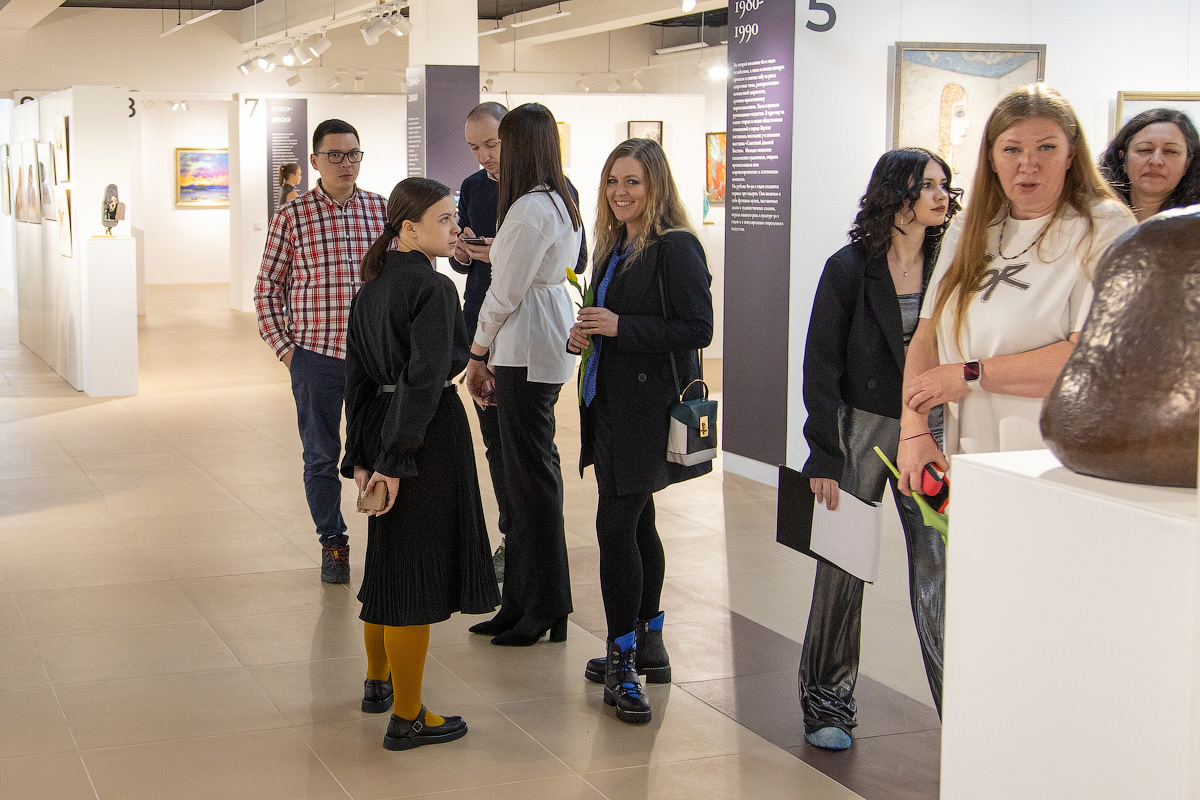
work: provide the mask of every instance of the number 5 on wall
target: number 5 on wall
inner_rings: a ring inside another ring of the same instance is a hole
[[[806,23],[806,27],[810,30],[817,32],[826,32],[834,27],[836,20],[836,11],[832,5],[818,0],[809,0],[808,7],[811,10],[823,12],[827,13],[827,21],[823,23],[816,23],[811,20]]]

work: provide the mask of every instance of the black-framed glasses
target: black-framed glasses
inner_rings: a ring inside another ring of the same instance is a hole
[[[335,164],[341,163],[343,159],[347,159],[352,163],[358,163],[362,161],[364,155],[364,151],[358,150],[354,150],[347,152],[338,151],[314,151],[320,155],[324,155],[330,163]]]

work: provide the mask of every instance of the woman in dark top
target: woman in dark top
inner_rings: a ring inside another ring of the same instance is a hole
[[[301,170],[295,162],[279,166],[279,178],[280,188],[277,201],[277,206],[281,206],[298,197],[297,188],[301,179]]]
[[[653,493],[671,484],[712,471],[709,461],[689,467],[666,461],[669,409],[679,400],[670,358],[673,354],[681,387],[700,377],[699,349],[710,343],[714,327],[710,282],[704,251],[690,227],[662,147],[650,139],[631,139],[615,148],[602,170],[593,269],[597,304],[580,310],[567,347],[577,353],[593,344],[595,348],[581,367],[581,472],[590,463],[594,468],[599,491],[596,525],[600,554],[600,577],[608,630],[608,656],[589,661],[585,677],[605,684],[605,703],[615,705],[618,720],[648,723],[652,712],[636,676],[641,672],[653,683],[670,683],[671,669],[662,638],[664,615],[659,606],[665,568],[664,551],[656,529]]]
[[[1188,115],[1174,109],[1156,108],[1138,114],[1123,126],[1100,158],[1099,168],[1102,175],[1112,188],[1133,211],[1138,222],[1167,209],[1192,205],[1200,202],[1200,136]]]
[[[804,468],[816,498],[832,511],[837,510],[846,459],[838,423],[851,408],[898,421],[906,347],[917,325],[924,288],[934,267],[942,236],[959,207],[960,190],[951,188],[947,163],[924,149],[907,148],[883,154],[875,167],[849,235],[852,242],[828,259],[816,291],[805,350],[803,396],[808,415],[803,431],[811,453]],[[857,723],[853,692],[858,672],[863,582],[834,565],[819,561],[799,674],[806,740],[827,750],[850,748],[850,732]],[[940,712],[944,615],[944,546],[939,533],[923,524],[919,507],[891,484],[907,542],[910,576],[910,599],[931,692]],[[940,433],[941,407],[930,413],[931,430]]]
[[[359,594],[368,662],[362,710],[379,713],[395,707],[383,746],[397,750],[458,739],[467,732],[462,717],[439,717],[421,705],[421,686],[430,626],[458,611],[478,614],[493,611],[500,599],[491,564],[468,421],[451,379],[465,368],[469,344],[455,285],[434,269],[434,259],[451,255],[457,233],[454,200],[448,187],[426,178],[408,178],[397,185],[389,198],[385,231],[364,257],[360,273],[364,283],[351,306],[347,331],[346,394],[347,437],[341,474],[353,478],[364,495],[380,481],[387,485],[386,507],[370,514],[363,583]]]

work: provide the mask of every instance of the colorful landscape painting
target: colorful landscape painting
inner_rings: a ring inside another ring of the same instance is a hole
[[[709,205],[724,205],[726,196],[726,132],[711,132],[706,134],[706,198]]]
[[[227,149],[195,149],[177,148],[175,152],[176,164],[176,179],[175,208],[229,208],[229,174]]]

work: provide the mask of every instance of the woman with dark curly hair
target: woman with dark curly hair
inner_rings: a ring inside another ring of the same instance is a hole
[[[924,292],[950,219],[960,208],[961,189],[951,188],[949,167],[943,159],[921,148],[906,148],[885,153],[876,164],[849,235],[851,242],[828,259],[817,288],[805,350],[803,395],[808,415],[803,431],[811,453],[803,470],[819,503],[836,512],[841,491],[864,493],[852,474],[855,460],[876,456],[848,431],[872,428],[869,445],[888,437],[881,449],[896,452],[902,403],[901,391],[906,348],[916,327]],[[799,674],[806,740],[827,750],[851,747],[850,731],[857,725],[854,692],[859,660],[863,581],[830,564],[819,561]],[[931,692],[940,712],[944,610],[944,546],[939,533],[923,524],[921,513],[912,498],[902,494],[892,487],[908,545],[911,603]],[[940,431],[941,407],[929,413],[931,430]],[[882,499],[882,482],[869,492],[868,502]]]
[[[1138,114],[1123,126],[1101,157],[1099,164],[1101,174],[1120,197],[1133,211],[1138,222],[1164,210],[1200,203],[1200,159],[1194,158],[1200,147],[1200,136],[1192,122],[1183,112],[1165,108],[1156,108]]]

